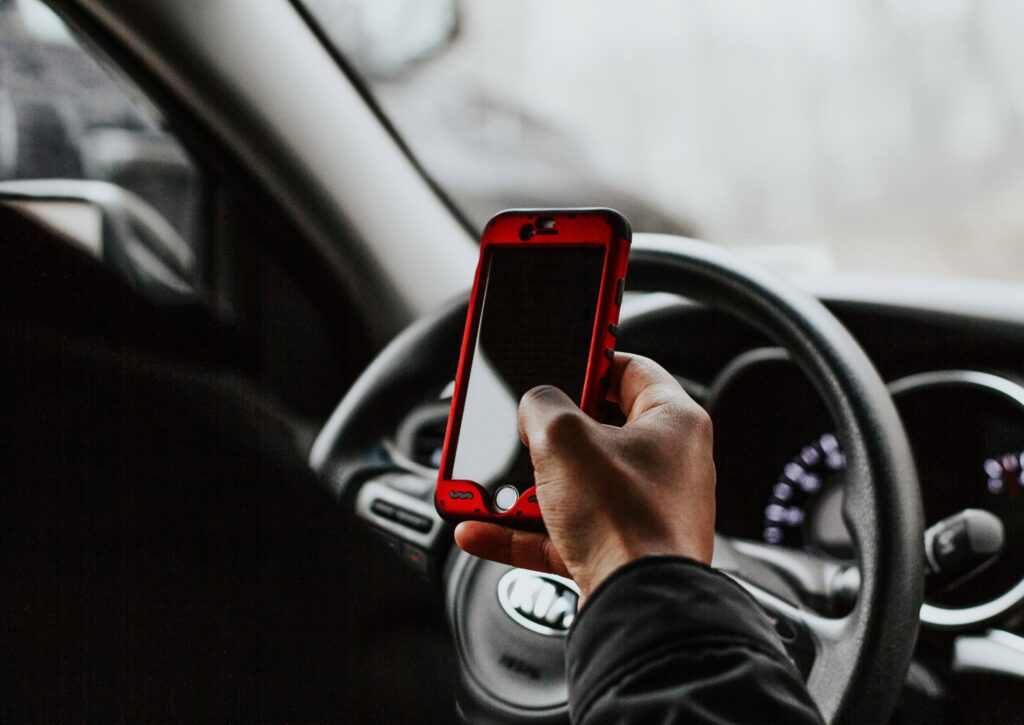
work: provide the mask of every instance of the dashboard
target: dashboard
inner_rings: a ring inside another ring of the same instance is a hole
[[[854,549],[841,514],[846,474],[842,443],[832,431],[830,417],[798,369],[779,348],[760,348],[741,355],[728,364],[705,391],[704,402],[717,425],[716,463],[719,471],[719,532],[732,536],[796,550],[854,565]],[[937,626],[981,624],[1012,609],[1024,596],[1024,406],[1024,386],[1003,375],[969,369],[942,369],[912,374],[890,381],[889,388],[908,433],[920,481],[926,524],[930,525],[965,509],[987,509],[1001,520],[1005,536],[1002,550],[992,563],[966,577],[945,581],[933,576],[926,581],[926,608],[922,614],[923,622]]]
[[[975,716],[988,701],[1021,703],[1019,686],[1024,670],[1024,305],[996,315],[988,299],[972,308],[972,298],[941,294],[920,305],[906,289],[897,289],[898,301],[820,294],[820,298],[856,337],[886,382],[908,434],[918,472],[927,526],[966,509],[981,509],[997,516],[1005,533],[1001,552],[987,565],[954,581],[928,576],[916,665],[918,682],[938,682]],[[846,472],[842,441],[836,435],[832,417],[801,368],[759,331],[724,313],[663,293],[628,296],[623,308],[618,348],[648,356],[663,364],[710,413],[715,427],[719,533],[755,548],[770,562],[772,552],[789,553],[854,568],[854,549],[842,517]],[[384,437],[387,447],[428,475],[436,466],[451,389],[440,383]],[[990,712],[989,722],[1007,720]],[[1008,699],[1002,688],[1019,695]]]
[[[857,338],[887,383],[905,427],[915,457],[927,526],[968,508],[988,510],[1002,521],[1005,543],[995,560],[966,578],[949,581],[929,576],[921,623],[929,630],[983,631],[999,623],[1019,631],[1024,594],[1024,319],[995,319],[988,312],[972,313],[969,304],[950,297],[930,308],[910,302],[905,289],[901,303],[821,296],[826,304]],[[842,515],[845,461],[831,414],[799,366],[762,334],[732,317],[678,300],[642,300],[620,347],[659,359],[708,410],[715,425],[715,458],[718,475],[718,532],[731,537],[852,565],[853,549]]]

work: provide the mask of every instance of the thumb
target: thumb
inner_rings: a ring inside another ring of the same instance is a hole
[[[520,435],[524,443],[530,450],[535,463],[538,457],[547,458],[549,454],[566,455],[580,449],[579,445],[586,437],[595,423],[580,410],[564,392],[550,385],[543,385],[531,389],[521,398],[518,418]]]

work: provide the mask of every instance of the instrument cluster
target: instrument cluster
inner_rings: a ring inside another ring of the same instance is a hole
[[[715,420],[718,479],[718,530],[727,535],[793,549],[851,564],[856,553],[841,512],[847,473],[842,443],[822,402],[798,368],[779,350],[766,348],[745,353],[726,366],[708,387],[703,401]],[[970,622],[991,619],[993,608],[1006,611],[1024,599],[1024,388],[1013,379],[972,369],[922,372],[889,382],[889,388],[907,431],[919,477],[927,526],[966,509],[988,510],[1002,521],[1005,537],[1002,549],[990,564],[954,582],[931,576],[926,584],[926,608],[940,621]]]

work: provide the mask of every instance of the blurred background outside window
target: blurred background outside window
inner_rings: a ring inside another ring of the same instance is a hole
[[[784,249],[814,266],[1016,279],[1024,277],[1020,248],[1024,228],[1024,5],[1008,0],[909,0],[902,2],[693,1],[657,0],[518,0],[514,2],[457,2],[453,0],[304,0],[327,34],[356,68],[426,169],[478,227],[502,207],[609,204],[628,214],[636,230],[681,233],[728,245]]]
[[[199,236],[197,227],[201,180],[195,166],[176,139],[168,132],[159,113],[124,79],[111,73],[70,34],[64,22],[39,0],[0,0],[0,180],[81,179],[110,182],[135,193],[160,213],[195,254]]]

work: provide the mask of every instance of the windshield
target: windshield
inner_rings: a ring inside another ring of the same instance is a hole
[[[474,3],[445,0],[306,0],[325,32],[367,81],[375,97],[425,168],[478,228],[499,209],[518,206],[613,206],[626,214],[637,231],[670,232],[792,257],[821,268],[963,275],[1017,279],[1024,273],[1018,244],[1024,233],[1024,86],[1024,5],[1007,2],[920,1],[893,4],[869,2],[658,2],[531,0]]]

